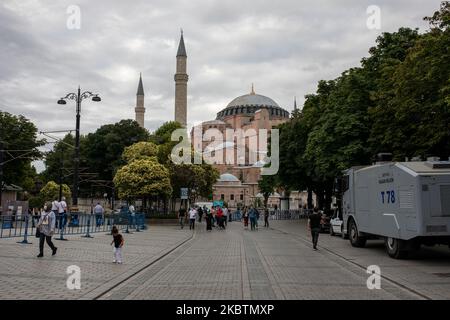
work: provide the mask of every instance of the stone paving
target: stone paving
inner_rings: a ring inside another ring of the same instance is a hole
[[[52,257],[50,248],[45,244],[43,258],[38,259],[38,239],[34,237],[28,239],[33,243],[28,245],[15,243],[19,238],[0,239],[0,299],[77,299],[92,296],[98,289],[111,287],[117,281],[132,274],[176,245],[189,239],[193,234],[187,230],[180,230],[175,226],[150,226],[146,231],[129,234],[124,234],[125,244],[123,251],[124,264],[120,265],[112,263],[113,257],[112,236],[105,233],[95,233],[91,235],[95,238],[84,238],[79,235],[65,236],[69,241],[59,241],[54,239],[53,243],[59,248],[57,254]],[[66,272],[67,266],[76,265],[81,268],[81,290],[68,290],[66,284],[68,276]]]
[[[245,230],[240,222],[229,223],[226,230],[206,232],[204,223],[196,225],[195,233],[186,228],[182,231],[176,226],[152,226],[141,233],[125,234],[124,265],[112,264],[111,236],[104,233],[94,234],[93,240],[75,236],[67,236],[69,241],[53,241],[59,248],[56,256],[52,257],[47,246],[44,259],[36,259],[38,240],[32,237],[33,245],[16,244],[17,239],[0,239],[0,299],[188,299],[208,300],[213,299],[236,300],[249,299],[417,299],[422,297],[401,286],[405,286],[434,299],[450,299],[450,277],[446,276],[450,269],[450,250],[442,248],[424,249],[412,260],[395,260],[388,257],[379,241],[369,242],[368,248],[352,248],[347,240],[325,234],[320,235],[318,252],[311,249],[304,221],[289,221],[272,221],[269,229],[260,227],[258,231]],[[379,290],[369,290],[365,284],[368,276],[365,269],[354,264],[365,267],[371,264],[380,265],[382,274],[397,282],[400,286],[384,279]],[[81,269],[81,290],[67,290],[66,285],[66,267],[77,264]]]

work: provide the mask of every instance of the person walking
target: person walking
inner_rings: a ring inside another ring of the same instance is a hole
[[[114,245],[114,256],[113,263],[123,264],[122,263],[122,248],[124,244],[124,239],[122,235],[119,232],[118,228],[115,226],[113,226],[112,231],[113,241],[112,239],[111,245],[115,244]]]
[[[62,210],[62,227],[64,228],[66,225],[68,218],[68,208],[66,200],[67,199],[63,196],[61,199],[60,204],[60,206]]]
[[[200,207],[198,207],[198,214],[199,218],[199,222],[200,224],[202,219],[203,213],[204,213],[202,208]]]
[[[264,227],[268,228],[269,226],[269,211],[267,207],[265,207],[264,210],[264,220],[265,224]]]
[[[211,223],[212,227],[215,227],[216,211],[215,207],[213,206],[212,206],[210,211],[211,219]]]
[[[195,222],[197,214],[197,212],[195,208],[193,207],[192,206],[189,212],[190,222],[190,230],[193,229],[195,229]]]
[[[101,206],[99,202],[98,202],[96,206],[94,208],[94,212],[96,219],[96,226],[99,227],[102,225],[104,210],[102,206]]]
[[[257,230],[258,228],[258,222],[260,218],[260,214],[259,210],[256,207],[254,208],[255,212],[255,226]]]
[[[223,209],[223,217],[224,227],[227,226],[228,215],[229,213],[228,208],[225,206]]]
[[[217,210],[216,217],[217,223],[220,229],[225,229],[224,223],[223,220],[223,211],[221,207],[219,206]]]
[[[51,204],[51,210],[54,214],[55,215],[55,219],[57,219],[55,222],[55,227],[58,228],[59,226],[60,221],[59,212],[60,204],[58,200],[58,197],[54,197],[54,199]]]
[[[207,231],[211,231],[212,229],[212,218],[213,220],[212,215],[210,210],[209,212],[205,206],[204,208],[206,223],[206,229]]]
[[[185,228],[184,227],[184,223],[186,216],[186,209],[182,207],[181,206],[178,213],[178,217],[181,229]]]
[[[251,230],[256,230],[256,212],[252,205],[249,210],[248,216],[249,216],[251,226]]]
[[[320,215],[317,207],[315,207],[312,214],[309,217],[307,226],[309,231],[311,232],[313,247],[314,250],[317,250],[318,239],[319,237],[320,227],[321,215]]]
[[[247,230],[248,228],[248,224],[249,220],[248,209],[247,207],[244,207],[243,212],[244,226]]]
[[[133,205],[134,204],[130,204],[129,208],[128,206],[128,211],[130,212],[131,218],[131,227],[134,228],[135,220],[134,218],[136,217],[136,210]]]
[[[44,249],[44,240],[52,250],[52,256],[56,255],[57,250],[57,246],[56,248],[51,240],[55,230],[56,216],[54,211],[50,210],[51,206],[50,204],[44,206],[44,212],[42,213],[37,225],[37,228],[39,228],[40,235],[39,236],[39,253],[37,257],[39,258],[43,257]]]

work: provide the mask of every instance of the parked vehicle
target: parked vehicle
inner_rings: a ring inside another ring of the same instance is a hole
[[[419,249],[421,245],[450,244],[450,162],[431,158],[426,161],[406,162],[399,162],[383,161],[371,166],[351,168],[345,172],[342,181],[343,232],[348,235],[351,245],[357,247],[364,247],[368,239],[384,239],[388,255],[394,258],[405,258],[409,252]]]
[[[343,221],[342,212],[337,209],[339,208],[334,208],[333,211],[333,213],[330,220],[330,235],[333,236],[338,234],[342,235],[344,234],[342,228],[343,230]]]

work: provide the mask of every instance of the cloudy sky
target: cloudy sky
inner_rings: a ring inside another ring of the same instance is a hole
[[[94,131],[102,125],[134,117],[135,96],[140,72],[142,72],[145,94],[145,127],[151,131],[174,117],[174,87],[175,57],[181,29],[183,27],[188,58],[188,120],[189,124],[211,119],[234,98],[250,92],[251,83],[255,84],[255,92],[268,96],[290,112],[293,108],[293,96],[297,96],[298,105],[302,105],[304,95],[315,91],[318,80],[335,78],[347,68],[358,65],[381,32],[397,30],[400,26],[417,27],[423,32],[428,27],[421,17],[431,14],[438,9],[440,1],[431,0],[371,1],[357,0],[323,1],[280,0],[274,1],[208,0],[88,1],[1,0],[0,12],[0,110],[23,115],[35,122],[40,130],[66,130],[75,128],[75,106],[72,100],[65,106],[56,105],[58,98],[80,87],[100,94],[102,101],[98,103],[85,100],[82,105],[81,130],[83,134]],[[367,28],[367,9],[371,4],[380,7],[381,29]],[[66,23],[74,20],[67,8],[76,4],[80,10],[80,29],[69,29]]]

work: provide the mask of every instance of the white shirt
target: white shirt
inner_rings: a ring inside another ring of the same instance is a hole
[[[62,200],[60,203],[61,206],[63,210],[64,211],[62,212],[67,211],[67,205],[66,201]]]
[[[129,208],[130,213],[133,215],[135,214],[135,209],[133,205],[130,205]]]
[[[223,208],[223,215],[226,216],[228,215],[228,209],[227,208]]]
[[[52,206],[51,210],[53,211],[57,211],[59,212],[60,203],[59,202],[55,200],[55,201],[52,202]]]
[[[94,213],[99,214],[103,214],[104,211],[102,206],[99,204],[97,204],[94,209]]]
[[[196,217],[197,211],[194,209],[192,209],[189,211],[190,219],[195,219]]]

